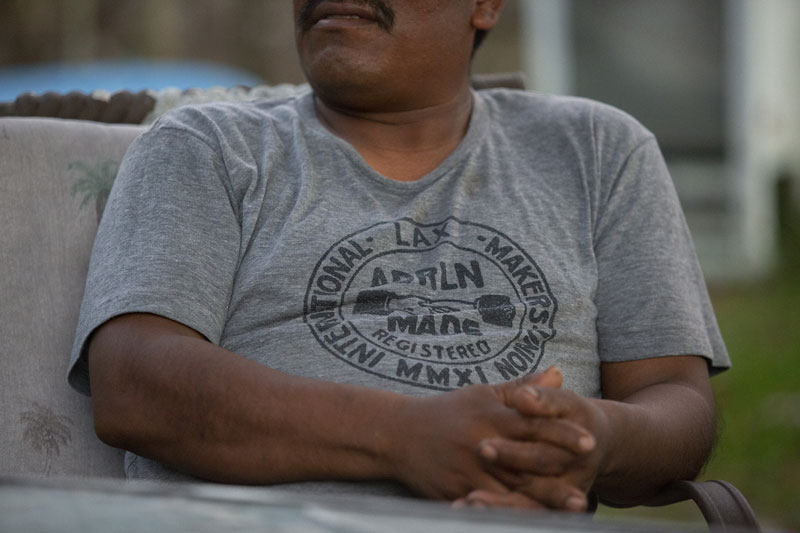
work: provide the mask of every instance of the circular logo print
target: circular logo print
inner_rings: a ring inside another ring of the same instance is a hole
[[[357,368],[385,378],[437,390],[449,390],[475,383],[499,383],[535,371],[543,355],[546,342],[555,336],[554,320],[558,305],[542,272],[529,255],[507,236],[487,226],[449,218],[438,224],[420,224],[408,219],[380,223],[346,237],[332,246],[314,267],[304,301],[304,318],[318,342],[331,354]]]

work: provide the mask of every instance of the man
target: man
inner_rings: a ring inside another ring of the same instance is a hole
[[[129,450],[125,466],[129,476],[180,480],[181,474],[221,482],[281,485],[295,490],[411,494],[466,504],[584,510],[590,489],[609,502],[640,502],[671,480],[696,476],[712,447],[715,415],[708,373],[729,365],[674,191],[652,135],[624,114],[597,103],[504,90],[475,93],[469,89],[469,68],[475,33],[494,26],[503,0],[386,0],[354,1],[294,0],[299,54],[313,92],[286,100],[186,108],[166,116],[133,144],[122,166],[97,237],[71,366],[70,383],[93,396],[97,434],[108,443]]]

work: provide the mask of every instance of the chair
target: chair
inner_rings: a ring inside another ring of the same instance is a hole
[[[0,102],[0,117],[53,117],[122,124],[137,124],[150,123],[158,116],[169,109],[186,104],[218,100],[241,100],[288,95],[304,87],[286,84],[276,86],[238,87],[227,89],[218,87],[204,90],[192,89],[181,91],[170,89],[159,91],[119,91],[112,94],[98,93],[87,94],[76,91],[65,94],[50,92],[39,95],[25,93],[17,97],[14,102]],[[524,75],[518,72],[475,75],[472,85],[476,90],[500,87],[524,89]]]
[[[94,435],[90,401],[71,391],[66,383],[66,367],[79,312],[93,238],[120,161],[131,141],[147,128],[139,123],[152,116],[158,94],[146,93],[113,95],[108,99],[78,94],[22,97],[0,108],[0,149],[0,214],[3,230],[0,234],[0,260],[3,270],[0,280],[0,338],[4,339],[0,354],[0,444],[0,475],[103,477],[123,478],[122,452],[105,445]],[[714,531],[759,531],[758,521],[746,500],[734,486],[722,481],[691,482],[682,480],[667,487],[646,505],[659,506],[692,499]],[[521,86],[521,76],[479,79],[479,86]],[[241,89],[235,98],[246,98],[253,91]],[[182,95],[197,99],[197,93]]]

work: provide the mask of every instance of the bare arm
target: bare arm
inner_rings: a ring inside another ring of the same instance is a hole
[[[359,480],[396,479],[422,496],[453,499],[480,488],[501,492],[507,490],[484,470],[477,452],[480,441],[488,437],[529,438],[532,434],[528,419],[508,405],[513,391],[527,383],[547,385],[547,378],[532,377],[498,387],[476,386],[426,399],[414,399],[384,391],[317,381],[290,376],[243,358],[210,343],[193,330],[155,315],[129,315],[113,319],[97,330],[88,349],[96,432],[105,442],[157,460],[173,468],[201,478],[223,482],[265,484],[307,480]],[[565,422],[556,431],[560,441],[576,443],[583,430]]]
[[[549,477],[541,471],[534,453],[523,443],[500,439],[490,439],[482,444],[481,453],[485,460],[495,466],[493,473],[510,486],[516,486],[517,494],[490,494],[484,491],[473,493],[467,501],[489,505],[538,506],[549,490],[563,490],[563,484],[579,488],[586,493],[592,487],[604,502],[621,504],[635,504],[646,500],[668,482],[679,479],[693,479],[705,463],[713,445],[715,432],[715,408],[705,359],[694,356],[677,356],[618,363],[605,363],[602,368],[603,399],[585,399],[568,391],[536,387],[531,391],[523,388],[515,392],[513,402],[522,413],[547,420],[566,418],[586,428],[593,434],[595,441],[592,451],[562,465],[565,474]],[[578,502],[573,502],[572,510],[578,509]]]
[[[595,486],[598,496],[612,503],[638,503],[652,496],[665,484],[678,479],[694,479],[707,461],[714,443],[716,431],[715,404],[706,359],[695,356],[679,356],[618,363],[605,363],[602,369],[602,381],[605,400],[594,400],[604,413],[608,423],[607,447]]]
[[[276,483],[289,480],[341,478],[364,479],[389,477],[389,465],[381,463],[386,437],[381,420],[405,401],[402,397],[377,391],[315,382],[285,375],[214,346],[193,330],[160,317],[142,314],[121,316],[99,328],[89,346],[89,362],[96,431],[105,442],[160,461],[180,471],[209,480],[240,483]],[[364,432],[357,420],[371,430]]]

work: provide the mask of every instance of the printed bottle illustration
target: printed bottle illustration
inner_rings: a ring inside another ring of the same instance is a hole
[[[495,325],[512,328],[516,312],[510,298],[506,295],[492,294],[483,295],[472,301],[452,299],[442,299],[434,300],[420,296],[410,295],[401,295],[387,290],[364,290],[359,293],[354,310],[354,314],[365,314],[386,315],[396,312],[411,315],[427,315],[434,314],[455,313],[471,308],[477,310],[484,322]],[[464,332],[468,334],[482,335],[478,329],[475,333]]]

